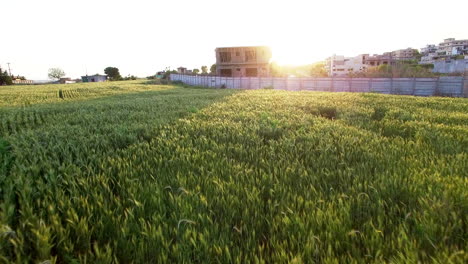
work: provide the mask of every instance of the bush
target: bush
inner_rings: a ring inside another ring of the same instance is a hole
[[[119,79],[122,80],[137,80],[137,77],[133,75],[127,75],[129,76]]]

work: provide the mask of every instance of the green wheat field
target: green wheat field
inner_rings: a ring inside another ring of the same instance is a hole
[[[0,87],[0,263],[467,263],[468,257],[468,98],[431,98],[355,93],[297,92],[270,90],[205,89],[153,84],[140,80],[126,82]]]

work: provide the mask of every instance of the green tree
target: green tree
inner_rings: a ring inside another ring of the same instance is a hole
[[[122,80],[122,76],[121,76],[118,68],[114,67],[108,67],[104,69],[104,73],[109,77],[109,80],[114,81]]]
[[[123,77],[123,80],[137,80],[137,77],[133,75],[130,75],[130,73],[127,77]]]
[[[170,76],[170,74],[176,74],[178,73],[177,70],[172,70],[166,69],[166,71],[165,71],[163,76],[162,79],[168,80]]]
[[[270,65],[270,75],[273,77],[284,77],[287,75],[284,72],[283,66],[282,68],[277,62],[271,62]]]
[[[414,56],[415,60],[419,62],[421,60],[422,56],[422,54],[417,50],[414,51]]]
[[[202,74],[207,74],[208,72],[208,67],[206,66],[201,66],[201,70]]]
[[[65,76],[65,73],[62,69],[58,68],[50,68],[48,71],[48,77],[51,79],[57,79],[57,80]]]
[[[210,68],[210,73],[212,74],[216,74],[216,64],[213,64]]]
[[[433,65],[419,65],[413,61],[403,61],[393,65],[381,65],[374,67],[368,68],[366,71],[362,72],[349,73],[348,75],[351,77],[377,78],[413,78],[436,77],[442,74],[433,73],[432,70]]]
[[[324,62],[319,62],[312,65],[311,64],[310,72],[310,76],[313,77],[328,77],[328,74],[326,68],[325,69],[326,63]]]
[[[0,68],[0,86],[3,85],[13,85],[11,76],[8,75],[7,71],[2,72]]]
[[[193,69],[193,71],[191,71],[195,74],[197,74],[201,71],[198,69]]]

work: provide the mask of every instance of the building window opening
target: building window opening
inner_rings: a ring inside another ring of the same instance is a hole
[[[221,69],[220,71],[220,75],[223,77],[232,77],[232,70],[230,69]]]
[[[256,59],[256,51],[254,50],[250,51],[246,51],[245,54],[245,61],[255,61]]]
[[[219,55],[220,55],[220,59],[222,63],[225,62],[230,62],[231,60],[231,53],[229,52],[220,52]]]
[[[257,72],[257,68],[247,68],[246,71],[246,76],[249,77],[257,77],[258,73]]]

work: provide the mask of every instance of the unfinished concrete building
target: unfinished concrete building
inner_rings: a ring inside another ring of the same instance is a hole
[[[270,68],[269,65],[272,54],[271,49],[266,46],[252,46],[250,47],[228,47],[216,48],[216,71],[218,76],[229,77],[269,77]]]

